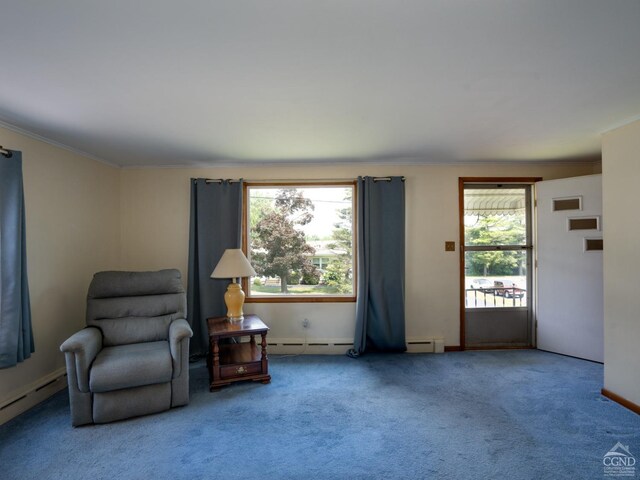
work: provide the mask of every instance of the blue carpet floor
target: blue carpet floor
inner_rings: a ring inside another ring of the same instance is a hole
[[[53,479],[381,479],[603,479],[603,455],[620,440],[640,461],[640,417],[601,396],[603,365],[537,351],[504,351],[413,355],[368,355],[356,360],[341,356],[270,357],[272,384],[242,383],[209,394],[206,367],[201,363],[191,365],[191,405],[159,414],[105,425],[71,428],[66,390],[0,427],[0,478],[4,480]]]

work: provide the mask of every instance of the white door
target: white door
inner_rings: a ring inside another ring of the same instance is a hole
[[[537,210],[537,348],[603,363],[603,301],[602,234],[603,230],[602,207],[602,179],[601,174],[539,182],[536,186]]]

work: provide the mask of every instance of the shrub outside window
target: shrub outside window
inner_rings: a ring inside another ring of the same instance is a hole
[[[258,275],[247,280],[245,291],[249,302],[355,301],[355,243],[354,212],[355,182],[316,184],[257,184],[247,183],[245,187],[245,206],[244,245],[247,256]]]

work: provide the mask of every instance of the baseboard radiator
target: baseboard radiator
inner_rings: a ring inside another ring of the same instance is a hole
[[[22,413],[38,404],[67,386],[67,382],[66,369],[63,367],[34,382],[10,397],[0,403],[0,426]]]
[[[440,337],[409,337],[407,340],[407,353],[444,353],[444,339]]]
[[[353,340],[348,338],[338,339],[316,339],[294,338],[271,338],[267,337],[268,347],[268,352],[275,355],[284,354],[314,354],[341,355],[346,353],[349,349],[353,348]]]
[[[330,339],[280,338],[268,338],[268,352],[275,355],[284,354],[310,354],[341,355],[346,353],[349,349],[353,348],[353,340],[348,338]],[[425,337],[407,338],[407,353],[444,353],[444,340],[441,338]]]

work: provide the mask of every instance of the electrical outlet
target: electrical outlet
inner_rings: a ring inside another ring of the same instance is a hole
[[[302,326],[305,328],[309,328],[310,323],[308,319],[306,317],[302,322]]]
[[[445,241],[445,251],[455,251],[455,242],[453,241]]]

